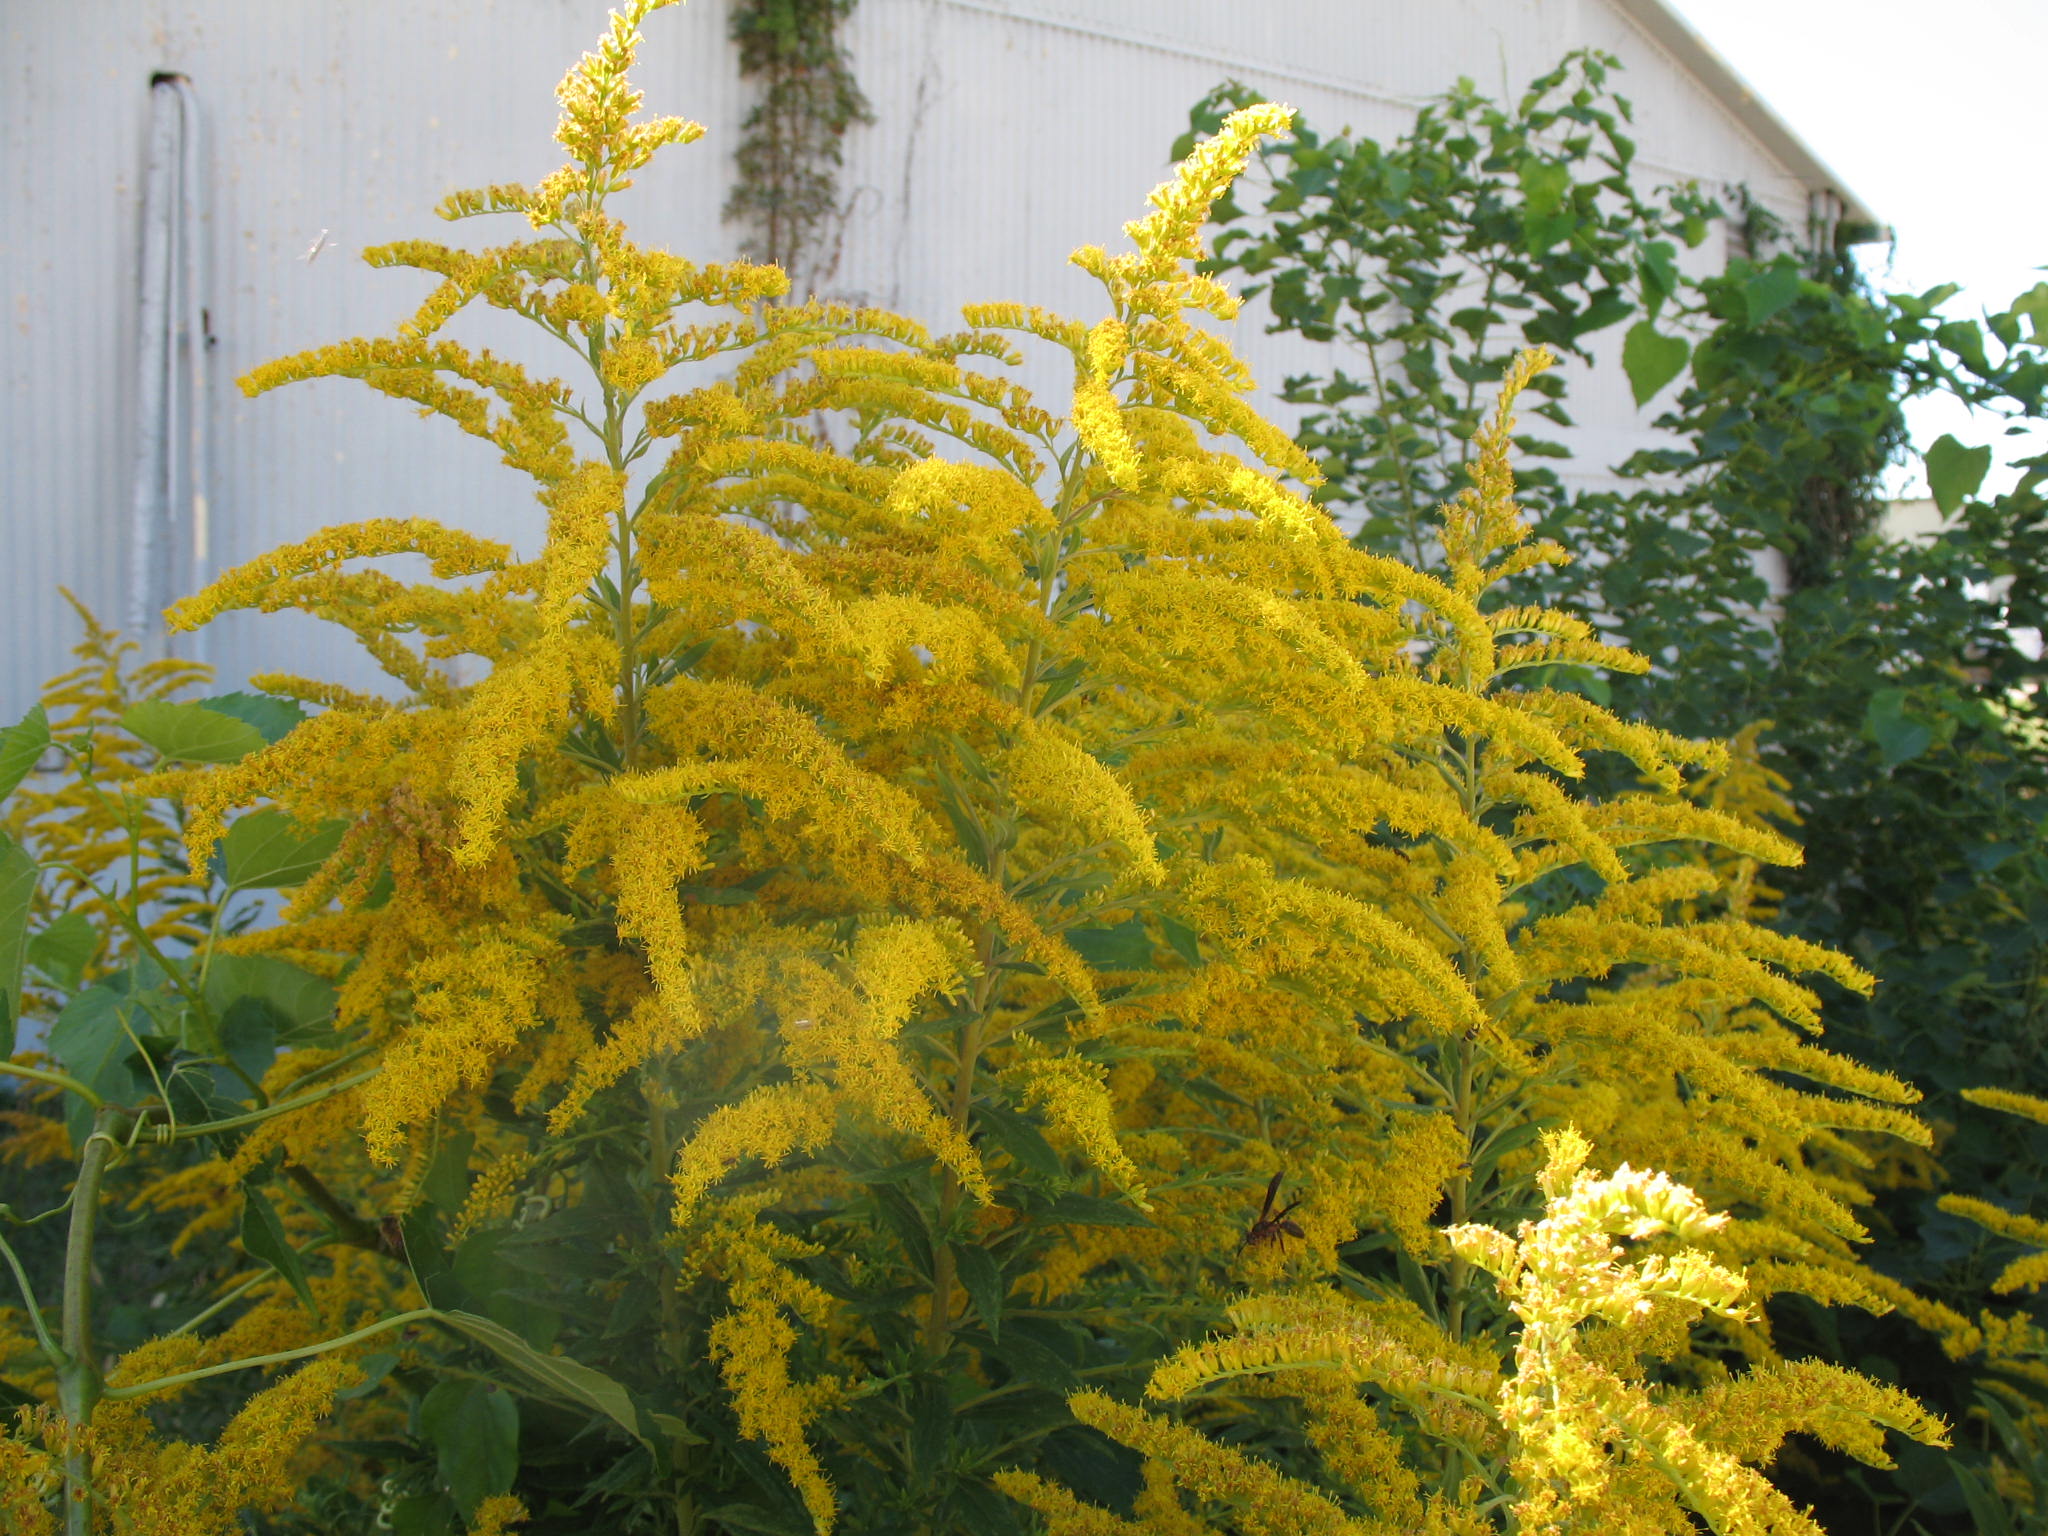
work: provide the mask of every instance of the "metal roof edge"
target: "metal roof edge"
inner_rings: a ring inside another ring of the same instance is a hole
[[[1757,141],[1811,191],[1832,193],[1841,203],[1845,218],[1884,232],[1888,226],[1805,143],[1718,52],[1662,0],[1611,0],[1612,5],[1671,54],[1681,67],[1693,74]]]

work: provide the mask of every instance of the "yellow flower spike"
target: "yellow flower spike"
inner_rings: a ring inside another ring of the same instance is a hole
[[[846,1385],[831,1375],[800,1382],[791,1374],[790,1359],[798,1337],[792,1318],[820,1330],[833,1320],[832,1298],[787,1267],[790,1260],[816,1256],[819,1248],[755,1220],[765,1198],[757,1196],[737,1200],[717,1213],[689,1264],[692,1269],[712,1273],[722,1280],[734,1308],[712,1324],[708,1340],[712,1359],[718,1364],[743,1435],[760,1442],[796,1488],[820,1536],[828,1536],[837,1519],[837,1499],[820,1460],[807,1442],[806,1430],[817,1417],[845,1400]]]
[[[484,1086],[496,1060],[511,1049],[523,1033],[543,1022],[538,1009],[542,959],[553,943],[553,934],[517,928],[476,933],[463,948],[450,948],[415,962],[406,978],[415,995],[413,1023],[406,1033],[385,1050],[383,1068],[364,1090],[364,1136],[372,1159],[388,1166],[396,1163],[404,1128],[429,1120],[459,1088]]]
[[[671,1182],[675,1194],[674,1219],[679,1226],[688,1222],[706,1193],[740,1158],[752,1155],[771,1168],[797,1154],[813,1152],[832,1136],[837,1117],[837,1099],[825,1085],[811,1080],[756,1088],[741,1100],[713,1110],[679,1151]]]
[[[1137,876],[1150,885],[1166,879],[1147,816],[1118,776],[1049,721],[1033,717],[1020,724],[1015,745],[1005,750],[1001,757],[1011,792],[1020,807],[1046,822],[1068,822],[1091,839],[1113,844],[1123,850]]]
[[[1073,1144],[1083,1158],[1142,1210],[1151,1209],[1140,1174],[1118,1137],[1118,1109],[1108,1090],[1104,1068],[1074,1054],[1022,1058],[1002,1074],[1014,1086],[1023,1107],[1040,1107],[1054,1130]]]
[[[1128,329],[1121,321],[1111,318],[1098,323],[1087,335],[1087,368],[1097,382],[1107,385],[1124,364],[1130,354],[1130,337]]]
[[[993,1484],[1009,1497],[1034,1510],[1044,1522],[1047,1536],[1154,1536],[1158,1529],[1156,1522],[1134,1523],[1096,1506],[1082,1503],[1065,1489],[1028,1472],[1007,1470],[996,1473]],[[1199,1531],[1210,1528],[1198,1525],[1192,1528]]]
[[[1164,1465],[1176,1484],[1199,1499],[1226,1504],[1233,1510],[1235,1527],[1248,1536],[1377,1536],[1372,1527],[1351,1518],[1332,1500],[1284,1474],[1268,1462],[1250,1457],[1183,1425],[1125,1405],[1097,1392],[1083,1392],[1068,1399],[1075,1418]]]
[[[1179,264],[1197,261],[1202,255],[1201,231],[1213,205],[1243,170],[1260,139],[1279,136],[1292,128],[1294,109],[1277,103],[1260,103],[1230,113],[1214,136],[1202,142],[1178,167],[1174,179],[1157,187],[1147,198],[1155,211],[1123,228],[1144,259],[1136,270],[1141,281],[1162,281],[1177,274]]]
[[[1966,1088],[1961,1091],[1961,1097],[1970,1103],[1999,1112],[2013,1115],[2042,1124],[2048,1124],[2048,1100],[2037,1096],[2003,1089],[1989,1088]]]

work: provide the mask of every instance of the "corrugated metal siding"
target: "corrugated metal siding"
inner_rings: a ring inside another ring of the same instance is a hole
[[[352,258],[362,246],[410,236],[483,244],[513,237],[509,220],[449,230],[429,210],[450,187],[535,178],[553,166],[551,85],[603,28],[604,0],[353,0],[349,5],[279,6],[272,0],[77,0],[0,12],[0,290],[7,302],[0,474],[10,645],[0,668],[0,717],[19,714],[76,632],[53,589],[65,582],[108,618],[120,612],[133,405],[139,170],[151,72],[184,71],[205,103],[210,180],[216,554],[227,565],[334,522],[369,516],[433,516],[532,548],[541,524],[524,479],[499,465],[491,448],[345,381],[320,381],[247,402],[231,381],[266,358],[354,335],[387,333],[427,291],[428,279],[370,271]],[[1613,49],[1629,63],[1645,162],[1660,174],[1747,181],[1796,224],[1804,195],[1698,86],[1603,0],[1280,0],[1256,8],[1234,0],[864,0],[849,33],[857,71],[881,121],[850,136],[843,251],[827,287],[951,325],[961,303],[1003,297],[1093,316],[1098,296],[1065,258],[1077,244],[1114,242],[1158,179],[1192,102],[1227,74],[1294,104],[1321,128],[1397,134],[1418,102],[1467,73],[1489,90],[1515,89],[1581,42]],[[738,237],[719,222],[744,100],[720,4],[702,1],[653,21],[639,76],[651,110],[700,118],[712,136],[655,163],[625,206],[640,238],[705,260],[735,254]],[[322,626],[286,616],[230,619],[210,644],[229,682],[253,669],[363,676]],[[1593,475],[1644,439],[1644,422],[1614,371],[1580,401],[1580,474]],[[1300,343],[1265,336],[1255,305],[1234,332],[1262,381],[1324,364]],[[555,371],[560,365],[495,315],[453,333]],[[1067,380],[1042,357],[1031,376],[1057,403]],[[332,246],[311,263],[302,257],[324,227]]]
[[[13,719],[64,660],[77,628],[54,589],[66,583],[110,622],[122,613],[134,388],[140,169],[152,72],[187,73],[203,102],[209,175],[215,549],[228,565],[329,524],[369,516],[436,516],[532,548],[541,524],[527,481],[498,463],[493,449],[348,381],[318,381],[247,401],[233,380],[267,358],[356,335],[387,334],[432,288],[431,277],[370,270],[354,257],[365,246],[404,237],[493,244],[518,234],[512,219],[445,227],[430,210],[452,187],[537,178],[559,163],[551,91],[565,67],[602,32],[605,5],[587,0],[432,0],[299,6],[256,0],[79,0],[72,5],[0,7],[0,294],[6,295],[5,410],[0,413],[0,508],[9,645],[0,667],[0,715]],[[640,76],[652,105],[704,119],[716,137],[652,167],[635,197],[640,238],[714,256],[733,246],[717,215],[730,182],[729,154],[743,106],[720,6],[703,4],[665,15],[649,34]],[[365,676],[327,627],[293,616],[227,619],[208,646],[230,681],[254,668]],[[560,372],[561,365],[489,319],[451,333]],[[324,227],[330,244],[313,262],[302,259]]]

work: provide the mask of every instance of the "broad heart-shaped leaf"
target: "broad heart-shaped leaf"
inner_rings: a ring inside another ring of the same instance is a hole
[[[570,1358],[539,1352],[509,1329],[485,1317],[458,1310],[441,1309],[435,1313],[438,1321],[497,1355],[501,1360],[550,1393],[604,1415],[651,1450],[655,1450],[642,1424],[640,1412],[625,1387],[602,1373]]]
[[[1981,487],[1991,463],[1993,449],[1988,445],[1968,449],[1951,435],[1945,434],[1928,448],[1925,461],[1930,490],[1938,508],[1944,516],[1951,515]]]
[[[1625,335],[1622,360],[1637,407],[1642,407],[1681,373],[1690,355],[1690,346],[1683,338],[1661,334],[1649,320],[1634,324]]]
[[[437,1448],[439,1479],[465,1517],[472,1515],[485,1498],[509,1492],[518,1468],[519,1414],[513,1395],[490,1382],[455,1380],[442,1382],[429,1391],[420,1407],[420,1424],[424,1437]]]
[[[151,1021],[136,997],[112,986],[100,983],[75,995],[59,1014],[50,1031],[48,1046],[67,1072],[107,1101],[130,1101],[137,1092],[137,1079],[127,1063],[137,1048],[132,1036],[148,1032]],[[92,1120],[91,1107],[81,1098],[67,1104],[67,1119],[75,1143],[81,1142]]]
[[[36,704],[19,722],[0,733],[0,800],[10,795],[34,768],[51,741],[46,715],[42,704]]]
[[[317,1318],[319,1311],[309,1285],[303,1259],[290,1243],[278,1214],[266,1195],[255,1184],[244,1184],[244,1208],[240,1226],[240,1239],[243,1249],[250,1257],[270,1266],[288,1282],[306,1310]]]
[[[224,1021],[239,1002],[256,1005],[269,1015],[279,1044],[303,1043],[335,1014],[336,990],[325,980],[284,961],[268,956],[239,956],[215,954],[207,970],[205,993],[207,1004],[217,1020]]]
[[[267,743],[275,743],[308,717],[307,712],[295,701],[270,695],[235,692],[194,701],[203,707],[245,722],[258,730]]]
[[[26,950],[28,964],[67,991],[76,989],[97,947],[98,934],[90,918],[83,912],[74,910],[63,914],[29,939]]]
[[[23,847],[0,832],[0,1027],[5,1027],[9,1052],[13,1050],[13,1027],[19,1015],[22,980],[28,944],[27,931],[39,875],[38,866]]]
[[[1907,690],[1887,687],[1873,694],[1866,708],[1862,734],[1878,745],[1885,767],[1890,768],[1923,755],[1934,742],[1934,732],[1931,726],[1906,714]]]
[[[1744,286],[1743,294],[1749,324],[1759,325],[1790,305],[1799,295],[1804,280],[1795,261],[1785,256],[1757,273]]]
[[[243,998],[236,1001],[216,1020],[219,1050],[240,1074],[240,1080],[225,1067],[217,1074],[219,1085],[228,1095],[237,1097],[247,1086],[239,1080],[259,1084],[277,1058],[277,1030],[274,1015],[266,1005],[251,999]]]
[[[197,704],[150,700],[134,706],[122,715],[120,725],[169,760],[206,764],[230,764],[268,745],[260,731],[247,722]]]
[[[271,809],[258,809],[241,816],[230,827],[222,843],[223,870],[230,890],[285,889],[299,884],[311,876],[337,847],[349,824],[343,821],[328,821],[310,833],[303,831],[287,814]]]

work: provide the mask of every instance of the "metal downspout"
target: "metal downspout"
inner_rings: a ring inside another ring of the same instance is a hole
[[[188,79],[162,73],[152,79],[150,128],[144,178],[138,357],[137,434],[130,530],[127,630],[151,654],[170,649],[160,612],[171,600],[210,576],[207,325],[203,299],[203,214],[198,99]]]

